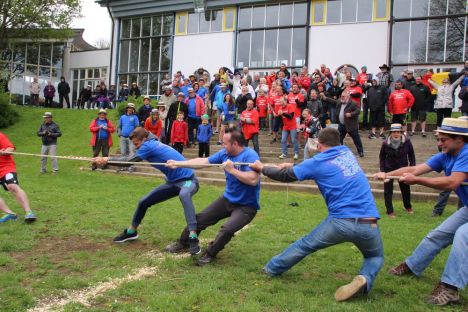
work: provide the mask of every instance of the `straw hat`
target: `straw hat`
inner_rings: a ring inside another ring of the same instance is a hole
[[[45,112],[43,116],[43,118],[49,117],[52,118],[52,113],[50,112]]]
[[[98,112],[98,114],[101,114],[102,113],[107,115],[107,111],[104,109],[100,109]]]
[[[468,119],[464,118],[444,118],[441,127],[434,132],[438,133],[442,133],[453,134],[457,135],[468,136]]]
[[[403,129],[401,124],[399,123],[393,123],[395,124],[391,124],[390,129],[387,131],[392,132],[403,132]]]

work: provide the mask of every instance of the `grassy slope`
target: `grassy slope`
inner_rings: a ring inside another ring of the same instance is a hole
[[[327,213],[321,196],[296,193],[289,193],[289,201],[298,201],[299,207],[287,206],[284,192],[262,192],[261,209],[251,227],[234,239],[220,255],[216,264],[202,268],[194,267],[192,259],[171,259],[161,260],[148,256],[175,239],[184,225],[182,210],[177,198],[149,210],[140,232],[141,239],[131,245],[114,245],[110,240],[128,224],[138,199],[161,181],[150,178],[119,176],[80,171],[79,167],[87,164],[71,161],[59,161],[60,173],[56,176],[39,174],[39,158],[16,157],[20,180],[39,216],[38,222],[30,226],[18,221],[0,225],[0,311],[21,311],[34,306],[38,299],[58,294],[63,290],[83,288],[114,277],[122,277],[142,266],[156,266],[160,269],[155,277],[129,283],[94,300],[91,308],[75,303],[67,305],[65,311],[315,311],[425,311],[434,309],[423,302],[441,274],[448,250],[441,253],[421,278],[394,278],[386,273],[389,267],[400,262],[415,248],[422,237],[441,220],[429,217],[433,203],[414,203],[415,215],[409,216],[403,213],[401,202],[395,202],[395,208],[399,214],[396,220],[383,219],[380,223],[384,242],[386,263],[377,280],[373,292],[367,297],[344,303],[336,303],[332,296],[336,288],[352,279],[361,266],[361,256],[358,250],[348,243],[317,252],[279,278],[270,279],[260,274],[261,267],[272,257],[296,239],[310,231]],[[59,155],[90,156],[88,124],[96,112],[54,110],[55,121],[59,123],[64,134],[59,143]],[[44,110],[19,108],[22,118],[19,124],[4,131],[17,146],[18,151],[39,153],[41,141],[35,135]],[[194,198],[198,211],[222,192],[222,188],[203,185]],[[468,309],[466,291],[461,293],[464,304],[449,309],[459,311]],[[212,239],[220,225],[203,232],[202,239]],[[8,193],[2,194],[14,211],[21,211]],[[383,201],[377,200],[379,210],[384,213]],[[447,213],[452,213],[455,207],[448,207]]]

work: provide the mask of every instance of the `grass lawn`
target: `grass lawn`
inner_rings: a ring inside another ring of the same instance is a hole
[[[39,158],[16,156],[20,183],[30,198],[32,209],[37,212],[38,221],[30,226],[20,221],[0,224],[0,311],[23,311],[35,307],[42,299],[64,296],[64,291],[79,291],[113,279],[124,278],[144,267],[152,269],[150,276],[120,284],[113,289],[95,294],[83,302],[74,301],[64,305],[64,311],[417,311],[440,310],[424,303],[426,297],[440,278],[449,250],[444,251],[437,257],[421,278],[396,278],[386,273],[390,267],[402,261],[417,245],[424,235],[443,220],[430,217],[433,202],[414,202],[415,215],[404,214],[401,201],[394,203],[398,218],[392,221],[384,217],[380,223],[385,249],[385,264],[370,295],[342,303],[335,302],[333,295],[336,288],[349,282],[359,270],[362,258],[360,252],[350,244],[344,244],[320,251],[308,257],[281,277],[269,278],[261,274],[261,269],[268,260],[298,238],[306,234],[326,216],[326,207],[321,196],[298,193],[289,193],[289,202],[298,201],[299,207],[288,206],[284,192],[261,191],[261,209],[249,228],[237,235],[219,255],[218,261],[203,268],[196,267],[190,257],[172,257],[162,252],[165,246],[177,238],[185,223],[181,206],[177,198],[150,209],[139,232],[140,240],[122,245],[113,244],[111,239],[129,224],[138,199],[163,181],[152,178],[135,177],[80,171],[80,167],[89,164],[72,161],[59,161],[60,171],[58,175],[39,174]],[[63,155],[91,156],[88,126],[96,111],[53,110],[54,119],[61,127],[63,134],[58,143],[58,154]],[[41,122],[44,109],[20,108],[21,122],[4,131],[15,144],[19,152],[40,153],[40,140],[35,134]],[[201,210],[222,193],[222,188],[203,185],[194,199],[197,210]],[[461,304],[441,309],[445,311],[468,311],[468,293],[461,291]],[[205,246],[220,228],[218,224],[202,233],[201,238]],[[3,197],[15,212],[23,213],[10,195],[4,192]],[[380,211],[384,215],[383,200],[376,200]],[[456,208],[449,206],[445,215],[452,213]]]

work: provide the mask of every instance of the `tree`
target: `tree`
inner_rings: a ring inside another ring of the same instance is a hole
[[[106,49],[110,47],[110,42],[107,40],[101,38],[101,39],[96,40],[93,45],[97,48],[100,49]]]
[[[0,50],[5,50],[8,46],[9,41],[13,39],[28,38],[28,39],[43,38],[65,38],[70,35],[69,26],[72,20],[80,16],[81,7],[80,0],[30,0],[26,1],[16,0],[0,0]]]

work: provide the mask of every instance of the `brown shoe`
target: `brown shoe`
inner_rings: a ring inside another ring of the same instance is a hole
[[[427,301],[427,303],[442,306],[442,305],[446,305],[451,303],[455,303],[459,301],[459,297],[458,290],[453,289],[448,287],[444,284],[443,283],[439,283],[432,292]]]
[[[411,208],[407,208],[406,210],[408,214],[414,214],[414,210]]]
[[[360,294],[364,292],[366,288],[367,282],[366,278],[362,275],[357,275],[353,280],[352,282],[337,289],[335,293],[335,297],[336,301],[343,301],[351,298],[357,294]]]
[[[389,273],[396,276],[401,276],[406,275],[413,274],[412,272],[405,262],[404,262],[389,270]]]

